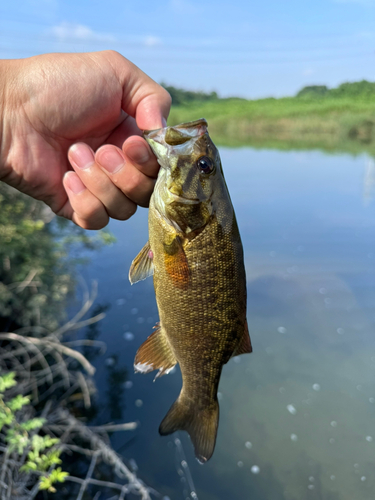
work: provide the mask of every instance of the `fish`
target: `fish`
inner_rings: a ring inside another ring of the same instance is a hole
[[[233,356],[253,352],[246,317],[246,280],[243,249],[235,214],[225,180],[218,150],[209,136],[207,120],[203,119],[144,132],[144,137],[157,158],[160,168],[150,201],[148,218],[149,240],[131,264],[129,276],[131,285],[152,275],[160,321],[154,326],[154,331],[141,346],[135,356],[134,367],[136,372],[147,373],[158,369],[157,377],[167,374],[179,363],[182,376],[182,390],[158,428],[161,435],[167,435],[179,430],[187,431],[193,444],[197,461],[204,463],[211,458],[215,447],[219,419],[218,388],[223,365]]]

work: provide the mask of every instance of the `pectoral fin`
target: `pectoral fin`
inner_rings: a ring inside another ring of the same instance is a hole
[[[134,363],[135,372],[148,373],[156,369],[160,370],[155,378],[167,374],[177,364],[177,360],[175,357],[169,342],[162,328],[157,324],[154,331],[141,346],[137,352]]]
[[[170,243],[164,242],[164,258],[165,268],[173,283],[177,288],[186,289],[189,283],[190,274],[187,259],[182,244],[181,239],[176,235]]]
[[[249,333],[248,328],[247,320],[246,319],[244,333],[238,345],[233,354],[233,356],[236,356],[241,354],[250,353],[252,352],[252,347]]]
[[[132,262],[129,273],[129,278],[131,285],[137,282],[145,279],[150,276],[154,274],[153,256],[151,248],[148,241],[146,244]]]

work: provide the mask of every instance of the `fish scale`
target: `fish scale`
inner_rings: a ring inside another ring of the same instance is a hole
[[[163,435],[185,429],[191,437],[198,460],[203,463],[211,457],[215,446],[219,415],[217,392],[223,365],[234,355],[251,352],[251,344],[246,321],[246,281],[242,246],[234,212],[225,181],[218,151],[208,135],[206,121],[202,119],[197,121],[147,132],[144,135],[157,157],[161,167],[150,203],[149,216],[149,241],[134,260],[130,270],[130,281],[134,283],[153,274],[160,325],[138,350],[135,360],[135,370],[145,373],[158,369],[158,376],[169,372],[172,367],[179,362],[183,382],[181,393],[160,425],[159,432]]]

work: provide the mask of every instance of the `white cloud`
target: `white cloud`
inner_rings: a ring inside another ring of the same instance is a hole
[[[61,41],[105,41],[112,42],[116,39],[110,34],[96,32],[87,26],[80,24],[75,24],[63,22],[59,25],[54,26],[48,30],[48,33],[54,36]]]
[[[160,45],[162,44],[162,40],[158,37],[150,35],[145,37],[143,42],[145,46],[151,47],[155,46]]]

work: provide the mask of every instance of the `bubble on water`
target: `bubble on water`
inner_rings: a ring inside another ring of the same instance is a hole
[[[366,436],[366,441],[368,442],[372,442],[373,440],[372,436]]]
[[[312,387],[314,391],[320,391],[321,387],[318,383],[314,383]]]
[[[126,331],[125,333],[124,331],[123,338],[128,341],[132,341],[134,338],[134,334],[132,332],[128,331]]]
[[[287,331],[285,327],[281,326],[277,328],[277,330],[278,332],[283,334],[287,332],[285,331]]]
[[[247,449],[251,449],[252,447],[252,443],[250,441],[246,441],[248,442],[245,442],[245,446]]]
[[[360,384],[359,383],[356,387],[357,390],[360,391],[362,390],[362,385]]]
[[[327,297],[324,299],[324,303],[327,305],[331,304],[332,300],[331,298]]]
[[[298,436],[295,434],[291,434],[290,437],[291,440],[294,441],[294,442],[298,440]]]
[[[221,392],[218,392],[217,395],[218,400],[221,401],[223,397],[223,396]]]
[[[315,480],[316,479],[312,476],[310,476],[309,479],[310,482],[314,482]]]
[[[366,476],[362,476],[361,479],[362,482],[366,481]]]
[[[124,383],[123,385],[125,389],[129,389],[133,387],[133,382],[129,380],[125,382]]]
[[[198,500],[198,497],[195,491],[191,491],[190,495],[191,497],[192,498]]]
[[[358,469],[360,466],[358,463],[355,463],[354,466],[354,468]]]
[[[330,478],[333,482],[336,478],[336,476],[335,475],[331,475]]]
[[[313,490],[314,489],[314,485],[313,484],[309,484],[308,487],[309,490]]]
[[[330,425],[333,427],[337,427],[337,422],[335,421],[331,421]]]
[[[244,464],[243,463],[242,461],[238,461],[237,464],[238,467],[241,468],[242,468]]]
[[[140,407],[142,407],[143,403],[144,402],[140,399],[137,399],[135,402],[135,406]]]
[[[279,390],[279,391],[281,394],[285,393],[286,389],[284,387],[280,387]]]
[[[237,364],[241,362],[241,360],[240,356],[236,356],[233,358],[235,363],[237,363]]]
[[[254,474],[258,474],[260,473],[260,469],[259,466],[255,465],[254,464],[251,468],[251,472]]]
[[[171,500],[169,496],[165,496],[161,499],[164,500]]]
[[[181,463],[181,465],[183,468],[187,468],[188,466],[187,462],[184,460],[182,460]]]
[[[297,412],[296,408],[291,404],[288,404],[287,406],[287,410],[293,415],[295,415]]]
[[[338,334],[343,334],[344,333],[344,329],[340,327],[338,328],[336,329],[338,330],[336,330]]]
[[[335,439],[334,438],[330,438],[329,441],[330,444],[334,444],[335,443]]]
[[[369,402],[373,404],[374,402],[375,404],[375,398],[371,397],[369,398]]]
[[[143,324],[145,322],[145,318],[143,317],[138,317],[137,319],[137,323],[139,324]]]
[[[138,466],[136,462],[132,457],[129,461],[129,464],[131,468],[134,472],[138,471]]]
[[[113,357],[108,357],[105,361],[105,365],[109,367],[111,367],[115,365],[116,363],[116,359]]]
[[[328,293],[327,292],[326,288],[322,287],[319,289],[319,293],[324,295],[324,294]]]
[[[138,313],[138,308],[132,308],[131,311],[130,311],[132,315],[134,315]]]
[[[125,304],[126,303],[126,299],[122,298],[120,298],[116,300],[116,304],[119,306],[121,306]]]

